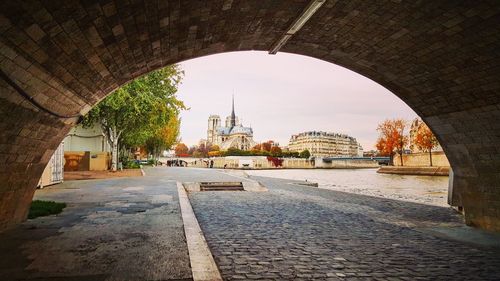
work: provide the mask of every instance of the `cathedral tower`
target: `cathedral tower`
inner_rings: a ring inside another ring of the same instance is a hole
[[[217,115],[210,115],[208,121],[207,140],[208,142],[213,144],[216,143],[217,134],[217,130],[221,125],[221,120],[219,116]]]
[[[236,126],[236,117],[234,107],[234,94],[232,97],[232,109],[231,116],[230,127],[232,128]]]

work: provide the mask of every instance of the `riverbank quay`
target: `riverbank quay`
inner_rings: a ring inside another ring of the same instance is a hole
[[[498,236],[464,226],[461,216],[449,208],[367,196],[300,185],[300,181],[247,175],[239,170],[205,169],[174,167],[146,168],[146,177],[73,181],[36,191],[36,198],[68,203],[68,207],[60,214],[27,221],[16,229],[0,234],[0,280],[89,280],[93,281],[124,280],[192,280],[192,276],[179,202],[178,182],[234,182],[257,181],[267,188],[266,192],[232,191],[206,191],[186,193],[212,255],[224,280],[414,280],[495,280],[500,274],[500,244]],[[379,175],[373,171],[374,176],[393,177],[390,175]],[[349,171],[335,170],[341,174]]]
[[[449,176],[450,167],[419,167],[397,166],[381,166],[377,171],[377,173],[388,174],[408,175],[431,176]]]
[[[224,280],[380,280],[495,280],[500,274],[500,237],[463,226],[462,217],[450,208],[373,197],[299,185],[292,180],[249,176],[270,189],[265,193],[235,192],[199,192],[189,194],[193,209]],[[467,235],[450,235],[459,231],[465,231]]]
[[[234,169],[251,170],[288,169],[351,169],[376,168],[380,167],[380,163],[377,159],[353,157],[325,158],[317,157],[309,159],[297,158],[283,158],[264,156],[226,156],[224,157],[200,158],[184,157],[186,158],[161,158],[160,162],[165,163],[175,163],[180,162],[184,164],[188,167],[205,168]]]

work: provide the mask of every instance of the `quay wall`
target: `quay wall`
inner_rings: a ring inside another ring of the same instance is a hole
[[[325,162],[320,158],[313,160],[294,158],[284,158],[281,166],[276,166],[264,156],[228,156],[226,157],[218,157],[210,159],[193,159],[187,163],[189,167],[195,167],[206,168],[209,166],[208,161],[213,160],[213,168],[240,169],[319,169],[331,169],[354,168],[379,168],[378,162],[370,160],[356,160],[352,159],[329,161],[331,162]]]
[[[334,160],[329,162],[325,162],[320,159],[318,159],[315,164],[315,168],[322,168],[329,169],[327,168],[336,169],[342,169],[365,168],[376,168],[380,167],[380,166],[377,161],[373,160],[362,160],[350,159]]]
[[[403,154],[403,166],[414,167],[430,167],[430,160],[429,153],[413,153],[411,154]],[[444,152],[441,151],[437,152],[432,152],[432,158],[433,166],[438,167],[450,167],[450,164]],[[400,154],[395,154],[394,157],[394,166],[402,166],[401,163]]]
[[[391,174],[405,175],[438,176],[449,176],[450,167],[418,167],[396,166],[381,166],[377,171],[378,173]]]

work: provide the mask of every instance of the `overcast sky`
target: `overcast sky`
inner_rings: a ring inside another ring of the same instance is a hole
[[[401,118],[412,119],[417,116],[406,104],[385,88],[365,77],[339,66],[313,58],[285,53],[270,56],[265,52],[236,52],[214,55],[185,61],[180,64],[185,73],[183,82],[179,89],[179,97],[191,109],[182,112],[181,135],[182,142],[191,145],[197,144],[200,139],[206,139],[208,119],[210,114],[220,115],[223,121],[231,110],[231,96],[234,90],[236,115],[243,121],[243,125],[253,127],[255,141],[276,140],[282,145],[287,145],[291,135],[304,131],[317,130],[344,133],[357,138],[365,150],[373,149],[377,136],[376,128],[377,124],[388,118]]]

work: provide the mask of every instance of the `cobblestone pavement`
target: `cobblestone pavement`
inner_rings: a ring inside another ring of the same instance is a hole
[[[427,230],[433,227],[458,228],[464,226],[461,218],[452,209],[301,186],[293,184],[288,180],[254,177],[269,187],[269,192],[260,193],[242,192],[199,192],[190,194],[190,200],[208,243],[225,280],[445,280],[500,280],[500,248],[481,246],[445,238]]]

